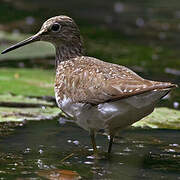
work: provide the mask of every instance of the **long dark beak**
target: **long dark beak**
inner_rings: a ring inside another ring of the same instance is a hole
[[[8,52],[23,46],[31,43],[36,41],[40,41],[41,36],[41,32],[40,32],[36,34],[35,35],[28,38],[10,47],[4,50],[1,54],[4,54]]]

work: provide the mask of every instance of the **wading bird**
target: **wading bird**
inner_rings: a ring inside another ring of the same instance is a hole
[[[108,63],[97,59],[93,57],[83,56],[83,44],[81,38],[79,29],[75,22],[70,17],[64,16],[57,16],[49,19],[43,24],[39,32],[31,37],[8,48],[1,53],[3,54],[20,47],[36,41],[46,41],[51,43],[55,46],[56,52],[56,59],[55,57],[56,67],[55,95],[58,106],[80,126],[89,131],[94,151],[94,154],[97,154],[97,149],[95,141],[95,134],[101,130],[105,130],[110,136],[110,140],[108,150],[110,154],[114,136],[118,131],[138,121],[152,112],[157,102],[169,92],[173,88],[177,85],[167,82],[160,82],[148,80],[142,78],[134,72],[126,67],[115,64]]]

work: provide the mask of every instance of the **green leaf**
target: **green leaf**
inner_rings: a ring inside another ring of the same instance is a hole
[[[32,69],[8,68],[9,69],[4,68],[1,68],[0,71],[0,94],[11,93],[15,94],[19,94],[27,96],[38,96],[49,95],[54,96],[54,87],[53,89],[55,74],[54,70],[50,70]]]
[[[40,108],[10,108],[0,107],[0,122],[5,122],[12,121],[10,122],[21,121],[19,122],[26,120],[47,120],[56,118],[61,112],[59,108],[49,108],[51,107],[44,108],[46,107]]]
[[[162,107],[160,108],[156,108],[153,113],[148,116],[137,122],[132,125],[133,127],[148,128],[152,128],[169,129],[180,129],[180,111],[172,109],[166,108],[167,107]]]
[[[0,122],[15,121],[34,120],[43,120],[52,119],[58,116],[61,111],[59,108],[55,107],[47,107],[45,106],[52,105],[53,105],[53,103],[42,100],[35,98],[25,97],[21,95],[15,96],[14,96],[10,94],[1,94],[0,97],[0,102],[9,102],[14,103],[12,102],[21,103],[22,103],[41,104],[46,105],[41,107],[35,108],[20,108],[4,107],[0,107]]]
[[[10,102],[14,103],[12,102],[22,103],[20,102],[26,103],[30,103],[34,104],[32,103],[36,104],[36,103],[48,105],[53,105],[53,104],[52,102],[48,102],[44,100],[38,99],[36,97],[32,98],[31,97],[27,97],[20,95],[4,94],[0,94],[0,102]]]

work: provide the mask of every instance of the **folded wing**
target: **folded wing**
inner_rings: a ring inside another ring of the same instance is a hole
[[[60,90],[62,94],[65,93],[66,97],[70,97],[74,102],[78,102],[96,104],[117,100],[127,97],[143,93],[148,91],[168,88],[175,87],[175,85],[170,83],[161,82],[146,80],[142,78],[128,68],[114,64],[108,63],[92,58],[86,58],[84,59],[74,60],[73,65],[71,64],[65,66],[67,67],[64,71],[64,79],[61,83],[61,87]],[[60,83],[56,79],[56,84]]]

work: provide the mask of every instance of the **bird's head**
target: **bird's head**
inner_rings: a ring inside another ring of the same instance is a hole
[[[66,16],[58,16],[50,18],[46,21],[45,21],[40,30],[38,33],[18,43],[4,50],[2,53],[3,54],[18,48],[36,41],[46,41],[51,43],[55,45],[55,46],[59,46],[61,44],[76,44],[81,43],[80,32],[78,27],[75,23],[70,17]]]

